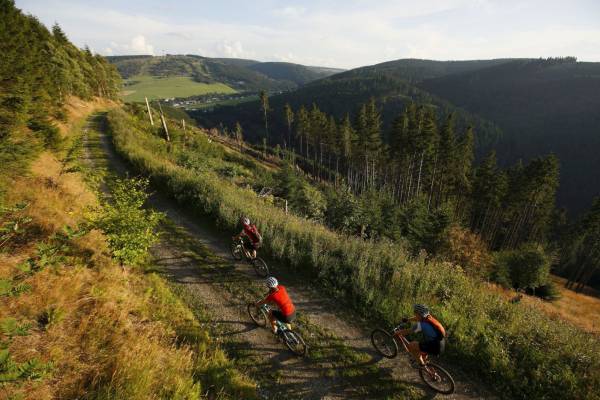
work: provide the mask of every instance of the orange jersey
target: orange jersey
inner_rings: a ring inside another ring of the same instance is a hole
[[[292,302],[287,292],[287,291],[283,285],[278,285],[278,290],[274,292],[269,294],[266,299],[267,302],[271,302],[276,304],[285,317],[295,312],[295,307]]]

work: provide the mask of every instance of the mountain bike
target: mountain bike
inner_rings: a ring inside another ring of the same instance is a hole
[[[277,329],[277,335],[285,344],[291,352],[298,356],[305,356],[307,351],[307,346],[300,334],[294,331],[286,324],[275,318]],[[270,329],[269,319],[268,317],[270,308],[267,304],[257,307],[255,303],[250,303],[247,307],[248,313],[253,322],[260,327],[267,327]]]
[[[408,356],[411,366],[419,371],[419,375],[425,384],[435,391],[442,394],[450,394],[454,392],[455,388],[454,378],[443,368],[434,362],[430,362],[426,353],[422,353],[426,364],[422,365],[416,361],[408,349],[408,340],[403,336],[396,334],[400,327],[397,327],[390,333],[384,329],[378,328],[371,333],[371,341],[373,346],[378,353],[384,357],[392,359],[397,356],[398,352],[399,343]]]
[[[240,261],[245,258],[247,262],[253,266],[255,271],[258,276],[264,278],[269,275],[269,269],[265,261],[261,257],[252,258],[249,251],[245,247],[242,237],[238,239],[233,241],[230,248],[232,256],[236,261]]]

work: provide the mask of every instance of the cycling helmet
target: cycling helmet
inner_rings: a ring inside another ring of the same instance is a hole
[[[243,215],[240,219],[240,223],[242,223],[244,225],[250,225],[250,221],[249,218],[248,218],[244,216]]]
[[[271,288],[275,288],[278,286],[278,282],[276,278],[271,276],[272,277],[268,277],[265,282],[266,286],[271,289]]]
[[[415,304],[413,308],[414,312],[424,318],[431,314],[429,310],[428,307],[422,304]]]

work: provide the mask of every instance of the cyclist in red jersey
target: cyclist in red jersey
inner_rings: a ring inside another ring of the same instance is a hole
[[[269,317],[273,333],[276,334],[277,330],[275,319],[289,325],[295,318],[295,307],[290,298],[285,287],[283,285],[279,285],[277,279],[273,277],[268,277],[265,282],[269,289],[269,293],[264,300],[257,302],[255,306],[259,307],[264,304],[270,303],[277,305],[278,310],[270,310]]]
[[[240,222],[243,228],[239,235],[233,237],[234,240],[237,240],[241,237],[245,237],[247,240],[244,241],[244,245],[248,250],[252,258],[256,258],[257,254],[257,249],[261,247],[262,243],[262,237],[259,232],[256,226],[250,223],[250,220],[246,217],[241,217]]]

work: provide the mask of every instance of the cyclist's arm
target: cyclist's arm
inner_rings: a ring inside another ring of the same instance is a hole
[[[396,332],[397,335],[406,336],[412,333],[415,333],[419,331],[418,327],[417,325],[413,325],[409,328],[398,330]],[[417,317],[412,317],[404,320],[407,322],[413,322],[417,321]]]
[[[262,305],[270,303],[273,303],[271,299],[270,300],[270,295],[267,295],[264,299],[256,303],[256,306],[260,307]]]

